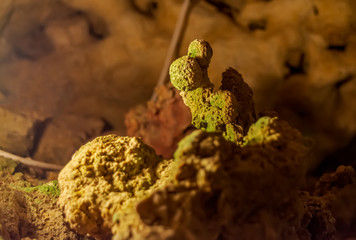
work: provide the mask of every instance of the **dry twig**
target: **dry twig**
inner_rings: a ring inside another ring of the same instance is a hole
[[[10,153],[2,150],[0,150],[0,156],[5,158],[10,159],[14,161],[19,162],[23,164],[28,166],[41,168],[44,169],[51,170],[60,171],[64,166],[54,164],[46,163],[31,159],[32,158],[24,158]]]
[[[184,2],[177,21],[172,38],[170,44],[165,60],[164,65],[163,65],[159,79],[156,85],[156,89],[159,86],[164,84],[168,77],[168,70],[173,58],[176,58],[177,56],[181,41],[185,31],[189,16],[194,5],[200,1],[201,0],[184,0]],[[157,96],[157,94],[155,90],[151,98],[152,101],[156,100]]]

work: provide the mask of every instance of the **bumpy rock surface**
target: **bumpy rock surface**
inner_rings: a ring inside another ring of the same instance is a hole
[[[214,92],[214,86],[209,80],[207,71],[213,53],[210,44],[203,40],[195,40],[188,46],[188,54],[174,61],[171,65],[169,71],[171,81],[174,87],[181,91],[184,103],[189,107],[192,113],[192,124],[196,127],[211,132],[222,131],[226,139],[235,142],[241,142],[244,133],[255,120],[254,104],[252,97],[252,91],[244,81],[239,73],[235,70],[231,68],[223,73],[223,78],[222,85],[219,91]]]
[[[93,236],[103,239],[111,236],[111,228],[114,223],[119,222],[125,222],[126,215],[133,214],[134,209],[133,206],[141,199],[149,193],[153,185],[157,183],[160,175],[156,172],[158,165],[162,159],[156,155],[153,149],[143,143],[140,139],[133,137],[120,137],[113,135],[107,135],[109,136],[99,137],[83,146],[74,154],[72,159],[60,173],[58,179],[60,188],[62,192],[59,199],[59,205],[63,208],[65,216],[71,227],[80,233],[84,234],[88,233]]]
[[[303,215],[303,202],[298,196],[298,190],[303,184],[305,170],[304,159],[307,148],[304,139],[299,132],[291,128],[283,121],[274,118],[265,120],[266,124],[255,124],[249,131],[262,133],[264,141],[251,141],[246,146],[241,147],[232,142],[225,140],[221,133],[209,133],[198,130],[187,136],[180,142],[173,162],[169,161],[158,163],[162,160],[155,155],[154,151],[136,138],[109,136],[97,138],[80,149],[59,176],[59,182],[62,192],[58,202],[63,208],[67,220],[73,228],[83,234],[87,233],[100,239],[105,239],[113,234],[114,239],[200,239],[217,239],[220,235],[227,239],[236,239],[239,235],[257,239],[265,236],[265,229],[282,239],[285,235],[297,239],[297,227]],[[283,205],[283,215],[278,214]]]
[[[170,174],[173,178],[173,182],[156,191],[137,205],[137,211],[141,220],[146,227],[140,227],[143,231],[133,230],[136,239],[179,239],[263,239],[269,236],[273,236],[277,239],[298,239],[297,230],[303,215],[303,202],[299,195],[298,189],[303,185],[306,168],[304,162],[307,149],[304,139],[299,132],[292,128],[286,123],[277,119],[273,119],[264,127],[274,129],[275,138],[241,147],[225,139],[220,133],[210,133],[198,130],[184,138],[179,144]],[[264,131],[264,139],[268,139],[269,131]],[[257,125],[250,128],[257,129],[261,125]]]
[[[309,149],[311,141],[274,114],[268,114],[254,122],[255,116],[251,90],[243,81],[239,73],[229,68],[223,75],[222,88],[215,93],[207,75],[207,69],[211,55],[208,50],[202,51],[209,44],[197,39],[190,45],[188,55],[173,63],[171,68],[172,84],[182,91],[183,101],[192,110],[193,124],[200,129],[193,132],[179,142],[173,161],[163,160],[149,147],[136,138],[122,137],[111,135],[97,138],[79,149],[70,162],[59,175],[59,183],[62,191],[59,202],[70,225],[82,234],[87,233],[99,239],[150,239],[155,240],[190,239],[194,240],[203,239],[211,240],[256,239],[328,240],[336,238],[340,233],[341,226],[336,225],[339,220],[350,234],[354,226],[352,215],[343,218],[333,211],[333,206],[343,210],[342,206],[352,199],[354,192],[355,174],[353,167],[340,167],[336,172],[323,175],[309,191],[305,191]],[[197,68],[195,64],[192,69],[188,59],[193,59],[199,66],[204,79],[197,78],[193,73]],[[354,205],[349,203],[351,211]],[[236,126],[238,130],[229,127]]]
[[[332,239],[344,239],[350,236],[356,236],[355,228],[356,230],[355,206],[354,201],[350,200],[356,196],[356,179],[355,170],[349,166],[342,166],[342,165],[337,168],[335,172],[323,174],[316,183],[311,193],[301,192],[300,196],[304,202],[304,214],[298,230],[300,239],[304,240],[315,239],[327,240]]]

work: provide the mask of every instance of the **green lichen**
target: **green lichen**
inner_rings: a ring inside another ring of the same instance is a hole
[[[241,132],[243,132],[243,131],[242,127],[236,124],[228,123],[230,124],[226,124],[226,128],[223,134],[224,138],[229,141],[233,142],[237,142],[241,140]]]
[[[33,187],[17,187],[19,190],[27,192],[35,192],[35,191],[49,196],[55,198],[59,197],[60,193],[60,191],[57,180],[53,180],[55,181],[51,181],[45,184]]]
[[[199,142],[196,140],[201,133],[199,132],[201,131],[195,131],[191,133],[183,138],[183,139],[179,141],[177,149],[174,154],[174,158],[177,159],[178,159],[184,156],[185,155],[190,155],[194,153],[195,149],[196,142]]]
[[[180,90],[185,104],[190,108],[192,115],[192,123],[195,127],[208,132],[221,132],[226,140],[238,143],[242,141],[243,134],[244,130],[237,122],[238,115],[237,110],[239,106],[235,94],[228,90],[221,90],[214,92],[214,87],[208,77],[207,71],[213,52],[208,42],[201,40],[194,40],[189,46],[187,55],[180,58],[173,62],[170,68],[170,76],[173,86]],[[195,64],[190,64],[191,61]]]
[[[307,152],[309,147],[314,143],[308,138],[303,137],[301,133],[296,129],[292,128],[287,122],[282,120],[277,117],[270,117],[266,116],[260,118],[256,123],[252,124],[247,134],[244,138],[243,146],[254,146],[259,145],[265,147],[274,148],[279,151],[286,148],[295,154],[297,154],[303,151]],[[301,148],[305,148],[302,151]]]
[[[280,137],[280,133],[276,131],[276,122],[278,118],[276,117],[272,117],[264,116],[266,117],[261,117],[255,124],[251,125],[247,135],[244,138],[244,145],[260,145],[269,143],[273,141],[277,141]]]
[[[213,53],[212,49],[209,43],[203,40],[199,40],[197,39],[193,41],[192,41],[189,46],[188,49],[188,56],[192,58],[195,58],[198,62],[201,67],[206,68],[209,66]]]
[[[184,56],[176,60],[171,64],[169,72],[171,77],[171,81],[174,87],[181,91],[189,91],[193,90],[197,88],[201,85],[203,77],[201,68],[200,67],[197,61],[193,58],[186,56]]]

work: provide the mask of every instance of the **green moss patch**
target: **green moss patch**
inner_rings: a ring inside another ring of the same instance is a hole
[[[51,181],[45,184],[33,187],[15,187],[18,189],[22,191],[28,192],[32,192],[36,191],[36,192],[48,195],[55,198],[59,197],[60,193],[60,190],[58,186],[58,181],[56,180],[52,181]]]

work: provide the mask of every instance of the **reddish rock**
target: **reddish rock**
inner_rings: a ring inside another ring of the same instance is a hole
[[[141,137],[145,143],[153,147],[156,151],[159,154],[166,158],[171,158],[177,146],[178,141],[186,134],[190,126],[191,118],[191,114],[188,107],[185,106],[179,93],[170,85],[166,86],[162,86],[157,89],[158,97],[157,101],[150,101],[145,105],[139,105],[129,111],[125,117],[125,124],[127,128],[127,135]]]

